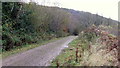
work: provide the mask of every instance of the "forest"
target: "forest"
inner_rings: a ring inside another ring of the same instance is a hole
[[[53,38],[66,37],[64,36],[75,35],[79,35],[80,32],[86,29],[92,25],[98,26],[101,25],[110,26],[114,28],[115,29],[110,31],[111,33],[116,35],[118,34],[117,32],[118,26],[117,28],[118,22],[118,21],[113,20],[110,18],[106,18],[97,14],[92,14],[88,12],[73,10],[74,9],[70,9],[55,7],[51,7],[40,5],[39,5],[36,3],[32,2],[28,3],[18,2],[3,2],[2,5],[2,38],[0,44],[2,44],[2,51],[9,51],[14,48],[21,46],[23,46],[29,44],[37,43],[38,41],[42,41],[49,40]]]

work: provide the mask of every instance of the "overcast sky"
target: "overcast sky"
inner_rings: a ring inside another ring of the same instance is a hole
[[[90,12],[94,14],[96,14],[96,13],[105,17],[110,18],[116,20],[118,20],[118,3],[120,0],[33,0],[31,1],[35,1],[39,3],[40,4],[44,4],[48,6],[57,6],[65,8],[75,9],[76,10]]]

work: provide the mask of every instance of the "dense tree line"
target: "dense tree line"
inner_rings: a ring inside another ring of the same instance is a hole
[[[36,43],[41,40],[49,40],[55,37],[61,37],[69,35],[78,35],[80,31],[81,31],[94,24],[97,26],[102,24],[105,25],[109,26],[116,27],[117,23],[118,22],[111,19],[108,19],[101,16],[92,14],[87,12],[77,11],[71,9],[67,9],[63,8],[55,7],[42,6],[35,3],[31,2],[29,4],[17,2],[3,2],[2,5],[2,37],[3,51],[7,51],[11,49],[16,47],[21,46],[28,44]],[[113,26],[114,25],[116,26]]]

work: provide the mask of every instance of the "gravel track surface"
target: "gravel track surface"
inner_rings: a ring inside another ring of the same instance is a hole
[[[62,39],[58,40],[57,40],[53,42],[49,43],[45,45],[40,46],[35,48],[22,53],[19,53],[6,58],[2,60],[2,65],[5,66],[50,66],[50,62],[58,55],[59,55],[59,54],[62,50],[63,49],[68,46],[69,43],[76,38],[78,37],[76,36],[69,36]]]

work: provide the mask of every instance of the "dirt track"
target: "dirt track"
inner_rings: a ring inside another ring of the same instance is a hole
[[[54,42],[49,43],[45,45],[43,45],[39,47],[29,50],[25,52],[14,55],[9,57],[5,59],[3,59],[2,64],[4,66],[49,66],[51,61],[58,55],[60,55],[58,54],[62,51],[61,50],[65,48],[68,44],[69,43],[76,38],[78,37],[76,36],[68,36],[70,37],[66,37],[60,40],[58,40]]]

